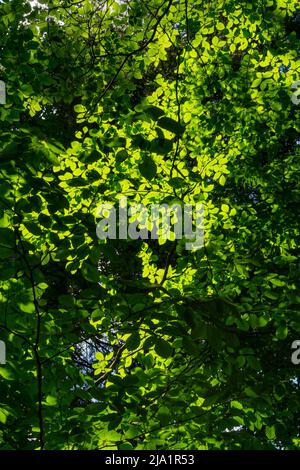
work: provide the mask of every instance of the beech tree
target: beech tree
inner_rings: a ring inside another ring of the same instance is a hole
[[[6,104],[0,104],[0,335],[6,346],[6,363],[0,366],[0,449],[181,449],[299,449],[299,369],[291,360],[293,342],[299,339],[299,177],[300,107],[291,100],[291,87],[300,77],[300,14],[297,0],[238,1],[162,0],[39,0],[0,0],[0,78],[6,84]],[[99,239],[96,234],[99,205],[109,203],[117,206],[122,196],[130,203],[204,206],[204,245],[196,250],[186,250],[186,239],[177,239],[171,230],[167,240],[160,233],[158,239]]]

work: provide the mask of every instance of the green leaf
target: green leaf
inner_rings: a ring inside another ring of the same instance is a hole
[[[0,376],[4,378],[6,380],[10,381],[14,379],[14,375],[13,372],[6,367],[0,367]]]
[[[134,350],[138,348],[140,344],[140,335],[138,331],[134,332],[129,336],[129,337],[126,342],[126,348],[130,351]]]
[[[219,181],[220,185],[223,186],[225,185],[226,181],[226,179],[224,175],[221,175]]]
[[[258,398],[259,395],[250,387],[246,387],[245,389],[245,393],[248,397],[253,398]]]
[[[55,406],[57,405],[57,401],[56,397],[49,395],[48,395],[46,399],[46,405],[51,406]]]
[[[265,431],[266,437],[270,440],[274,440],[276,437],[276,433],[275,426],[273,425],[271,426],[266,426]]]
[[[171,415],[170,409],[165,406],[162,406],[158,409],[157,416],[160,422],[163,426],[167,424],[170,421]]]
[[[147,114],[149,114],[152,119],[156,121],[162,116],[164,115],[164,110],[161,109],[155,106],[149,106],[143,111]]]
[[[216,392],[207,397],[202,404],[202,407],[210,407],[216,403],[218,403],[221,399],[223,396],[224,395],[220,392]]]
[[[88,281],[93,282],[98,282],[99,280],[99,276],[100,274],[97,268],[97,267],[94,266],[88,263],[84,263],[84,264],[81,270],[82,272],[83,277]]]
[[[276,336],[279,340],[283,340],[287,337],[288,333],[288,327],[284,325],[282,325],[278,327],[276,331]]]
[[[15,241],[15,237],[14,232],[13,230],[9,228],[5,228],[1,227],[0,230],[0,247],[8,247],[6,248],[14,247]]]
[[[8,414],[7,410],[6,410],[2,408],[0,408],[0,423],[5,424],[7,419]]]
[[[184,126],[180,123],[171,118],[166,117],[163,117],[159,118],[157,123],[159,127],[160,127],[169,131],[175,134],[176,135],[182,135],[184,131]]]
[[[78,104],[74,106],[74,109],[76,113],[83,113],[87,110],[86,109],[83,105],[79,104]]]
[[[153,139],[150,143],[150,151],[159,155],[165,155],[172,151],[173,147],[173,143],[172,140],[170,140],[162,138],[156,138],[158,139]]]

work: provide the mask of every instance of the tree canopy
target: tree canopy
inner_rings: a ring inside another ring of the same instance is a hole
[[[0,365],[0,449],[299,449],[299,370],[291,360],[291,345],[299,336],[299,249],[300,107],[291,101],[291,85],[300,78],[300,14],[298,0],[239,1],[235,0],[38,0],[0,0],[0,79],[6,83],[6,104],[0,104],[0,339],[6,343],[6,364]],[[185,239],[163,238],[156,240],[100,240],[96,234],[99,206],[104,203],[117,204],[122,195],[131,203],[154,204],[204,204],[204,245],[198,250],[185,250]]]

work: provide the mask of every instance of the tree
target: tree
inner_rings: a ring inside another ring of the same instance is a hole
[[[300,388],[296,365],[291,362],[291,346],[299,331],[299,223],[299,108],[291,102],[291,86],[300,73],[297,1],[269,0],[264,2],[164,0],[138,1],[55,0],[33,5],[24,0],[3,1],[0,5],[0,77],[7,86],[7,104],[0,107],[1,134],[0,149],[0,317],[1,339],[6,342],[7,364],[0,366],[1,449],[299,449],[297,392]],[[97,210],[103,202],[117,205],[121,195],[131,203],[204,205],[204,247],[194,251],[186,250],[183,239],[137,240],[99,240],[96,235]]]

